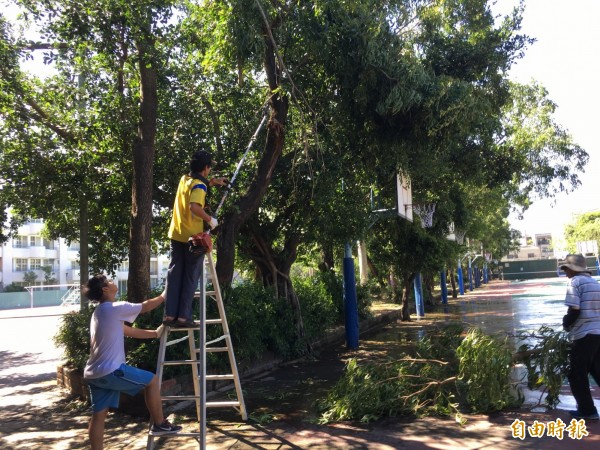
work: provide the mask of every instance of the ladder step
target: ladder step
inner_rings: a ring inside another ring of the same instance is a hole
[[[208,381],[216,381],[231,380],[235,379],[233,374],[224,374],[222,375],[206,375],[205,378]]]
[[[220,319],[208,319],[205,321],[207,325],[216,324],[221,324],[223,322],[222,319],[218,318]]]
[[[161,364],[165,366],[179,365],[192,364],[198,364],[201,362],[198,360],[171,360],[169,361],[163,361]]]
[[[240,407],[242,402],[236,401],[221,401],[219,402],[206,402],[206,407],[211,407],[215,408],[222,407]],[[167,401],[195,400],[199,400],[201,396],[189,395],[182,395],[178,396],[162,396],[161,399]]]
[[[230,336],[227,334],[220,337],[210,341],[206,342],[205,347],[206,348],[211,345],[221,341],[228,338]]]
[[[208,407],[239,407],[241,402],[237,401],[223,401],[221,402],[207,402],[206,405]]]
[[[206,348],[206,352],[208,353],[212,353],[227,352],[229,349],[229,347],[209,347],[211,348]],[[199,350],[197,350],[195,351],[199,353]]]

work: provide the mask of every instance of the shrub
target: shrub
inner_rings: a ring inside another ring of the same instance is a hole
[[[58,331],[53,340],[57,346],[63,348],[66,361],[68,365],[78,370],[83,371],[90,352],[90,343],[89,326],[94,307],[90,305],[90,307],[82,311],[72,312],[63,315]]]
[[[70,366],[78,370],[83,371],[90,352],[90,320],[96,306],[91,302],[89,308],[65,314],[62,319],[54,339],[56,345],[63,348],[66,362]],[[155,371],[158,349],[158,340],[154,339],[145,340],[125,338],[125,344],[127,360],[129,364],[151,371]],[[141,328],[147,328],[154,329],[159,326],[162,321],[162,308],[157,308],[150,313],[139,315],[134,326]],[[151,297],[159,294],[161,292],[152,292]]]
[[[345,309],[344,302],[344,292],[343,279],[342,275],[337,274],[331,270],[327,272],[320,272],[318,278],[319,282],[324,284],[325,288],[328,292],[337,314],[337,323],[344,323],[344,313]],[[359,319],[363,319],[369,317],[370,313],[369,309],[371,305],[371,295],[367,286],[357,285],[357,304]]]
[[[227,319],[237,360],[242,363],[254,360],[269,352],[280,358],[289,359],[304,354],[306,347],[306,342],[300,342],[297,336],[293,313],[287,300],[274,297],[274,292],[255,282],[244,282],[222,291]],[[332,325],[343,322],[343,291],[341,279],[333,274],[326,274],[318,277],[294,279],[294,287],[301,307],[307,340],[311,341],[323,336]],[[89,355],[89,323],[93,308],[66,315],[55,342],[64,349],[68,364],[82,370]],[[129,364],[151,371],[155,370],[158,353],[159,341],[155,339],[144,340],[125,338],[127,360]],[[134,327],[154,329],[162,322],[163,308],[157,308],[149,313],[138,316]],[[190,359],[189,350],[185,344],[168,348],[168,359]],[[369,303],[367,289],[359,288],[357,292],[360,317],[366,316]],[[207,359],[211,367],[228,367],[227,354],[208,353]],[[218,338],[223,334],[220,326],[207,326],[207,341]],[[208,302],[207,307],[207,318],[219,317],[215,302]],[[188,370],[184,366],[167,367],[169,376]],[[159,295],[158,290],[150,296]]]

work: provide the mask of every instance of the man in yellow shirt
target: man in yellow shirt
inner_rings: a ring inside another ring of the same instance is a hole
[[[192,319],[192,303],[203,266],[203,255],[194,254],[189,251],[188,239],[193,235],[204,231],[204,221],[213,229],[218,225],[217,219],[210,216],[205,210],[207,194],[210,187],[214,185],[224,185],[228,181],[224,178],[207,179],[213,163],[211,154],[203,149],[193,154],[190,164],[190,173],[182,176],[180,180],[174,204],[172,217],[169,231],[171,260],[167,276],[167,292],[165,325],[177,327],[193,327],[198,326]]]

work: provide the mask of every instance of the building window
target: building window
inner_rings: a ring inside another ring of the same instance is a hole
[[[535,254],[533,253],[528,253],[528,258],[535,258]]]
[[[158,261],[154,260],[150,261],[150,274],[153,275],[157,275],[158,273]]]
[[[129,261],[123,261],[119,264],[118,269],[118,271],[123,272],[127,272],[129,269]]]
[[[43,264],[42,263],[42,259],[40,258],[34,258],[30,259],[30,270],[41,270]]]
[[[19,236],[14,237],[12,241],[13,242],[12,246],[14,247],[12,248],[24,248],[28,247],[27,243],[28,241],[26,236],[19,235]]]
[[[57,241],[44,239],[44,247],[49,250],[52,250],[56,248],[56,242]]]
[[[78,251],[80,250],[80,246],[79,242],[75,241],[72,241],[69,245],[69,250],[74,250]]]
[[[43,246],[43,241],[41,237],[39,236],[29,236],[29,240],[30,246],[35,247],[39,247]]]
[[[27,271],[27,259],[23,258],[15,258],[14,261],[14,265],[13,263],[14,268],[13,271],[16,272],[23,272]]]
[[[43,219],[39,218],[29,218],[28,223],[41,223],[39,224],[43,223]]]

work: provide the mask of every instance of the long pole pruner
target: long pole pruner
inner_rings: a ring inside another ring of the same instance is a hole
[[[238,163],[233,175],[230,180],[224,192],[223,196],[214,213],[215,218],[218,212],[223,205],[227,196],[232,188],[236,178],[251,148],[256,140],[259,133],[262,128],[266,122],[268,117],[268,109],[269,108],[265,107],[262,119],[256,130],[252,136],[249,142],[246,150],[242,157]]]

